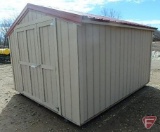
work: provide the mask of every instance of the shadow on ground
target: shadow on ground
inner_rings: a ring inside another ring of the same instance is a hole
[[[15,132],[13,131],[33,132],[66,131],[97,131],[95,132],[102,131],[102,132],[106,131],[108,132],[113,131],[117,132],[121,131],[125,132],[134,131],[134,132],[139,131],[146,131],[142,123],[142,118],[146,115],[154,115],[158,117],[158,119],[155,124],[151,129],[151,131],[156,132],[160,131],[160,119],[159,121],[160,113],[160,108],[159,110],[160,102],[160,90],[150,86],[146,86],[141,89],[116,105],[100,115],[81,127],[79,127],[70,122],[68,122],[63,118],[54,113],[40,105],[25,97],[19,94],[14,95],[8,103],[6,107],[5,107],[0,115],[0,132]]]

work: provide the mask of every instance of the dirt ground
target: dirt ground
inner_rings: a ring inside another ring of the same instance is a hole
[[[91,132],[95,131],[96,132],[121,132],[119,131],[126,132],[140,132],[147,131],[142,123],[142,118],[146,115],[154,115],[158,117],[158,118],[155,124],[149,131],[156,132],[160,132],[160,72],[160,60],[158,61],[152,61],[151,80],[149,84],[129,97],[108,110],[86,124],[81,127],[79,127],[70,122],[68,122],[63,118],[31,100],[21,95],[14,90],[14,87],[12,73],[12,68],[10,64],[0,64],[0,132],[57,132],[61,131],[64,132],[68,131],[69,132],[74,132],[78,131]]]
[[[160,41],[156,41],[158,42],[153,42],[152,45],[152,51],[160,51]]]

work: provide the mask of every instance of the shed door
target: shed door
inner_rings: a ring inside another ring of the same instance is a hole
[[[21,69],[21,73],[23,82],[23,93],[33,99],[43,104],[49,108],[60,113],[59,107],[60,103],[59,96],[59,77],[58,73],[57,52],[57,46],[56,33],[56,29],[55,20],[54,19],[46,21],[40,22],[36,24],[30,25],[16,29],[17,44],[18,44],[19,49],[20,61],[19,61]]]
[[[43,86],[44,90],[45,102],[46,102],[52,105],[55,110],[59,110],[59,80],[58,69],[57,50],[56,30],[56,25],[55,20],[51,20],[49,21],[48,21],[37,24],[37,28],[38,42],[40,45],[40,52],[41,62],[41,66],[43,77]]]

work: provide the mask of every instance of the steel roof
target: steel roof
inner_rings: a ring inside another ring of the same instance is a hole
[[[8,35],[10,35],[16,25],[19,24],[19,23],[24,17],[27,13],[29,9],[30,9],[42,12],[51,16],[52,16],[65,19],[71,21],[75,22],[76,23],[83,23],[83,20],[90,19],[88,20],[95,21],[109,23],[113,23],[118,24],[131,26],[135,27],[139,27],[153,30],[156,30],[157,28],[145,25],[132,22],[116,19],[103,16],[96,15],[83,13],[72,11],[68,11],[59,9],[55,9],[41,6],[31,4],[27,4],[26,6],[17,18],[9,30],[7,34]]]

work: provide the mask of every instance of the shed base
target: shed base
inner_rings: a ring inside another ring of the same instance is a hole
[[[75,122],[74,122],[71,120],[65,117],[59,113],[58,113],[52,109],[47,105],[43,103],[39,100],[31,96],[26,93],[22,92],[24,93],[19,93],[21,94],[36,102],[41,105],[48,109],[61,116],[71,122],[77,125],[77,126],[81,126],[90,121],[96,117],[102,114],[108,110],[112,107],[116,105],[117,104],[130,96],[141,89],[145,87],[143,86],[146,86],[147,83],[138,89],[134,91],[128,95],[118,101],[105,109],[92,117],[85,121],[84,123],[78,124]]]
[[[133,94],[146,86],[146,84],[149,84],[147,83],[138,89],[129,94],[118,101],[105,109],[92,117],[87,120],[83,123],[78,126],[81,126],[85,124],[93,119],[98,116],[102,114],[114,106],[127,98]]]

